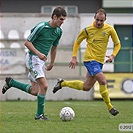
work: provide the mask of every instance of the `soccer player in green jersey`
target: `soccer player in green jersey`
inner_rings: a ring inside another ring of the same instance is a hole
[[[84,66],[86,67],[87,71],[85,82],[83,82],[79,80],[67,81],[62,79],[58,79],[58,81],[53,90],[53,93],[55,93],[63,87],[65,86],[79,90],[88,91],[92,88],[96,81],[98,80],[100,93],[103,99],[107,106],[109,113],[115,116],[116,115],[119,113],[112,105],[110,101],[109,95],[106,83],[106,80],[104,75],[102,71],[103,63],[104,65],[104,61],[105,55],[108,59],[107,58],[106,62],[112,62],[114,58],[117,54],[119,52],[120,48],[121,45],[117,34],[114,28],[108,24],[106,23],[104,23],[106,19],[106,14],[105,10],[101,9],[97,10],[94,17],[95,21],[92,24],[82,30],[81,31],[78,36],[74,44],[73,49],[72,59],[69,64],[69,67],[73,69],[77,66],[78,63],[77,60],[76,56],[80,45],[83,40],[86,39],[87,45],[84,55]],[[111,55],[110,56],[106,56],[106,52],[109,38],[111,35],[112,40],[114,43],[114,49]]]
[[[48,88],[47,79],[46,81],[44,69],[48,71],[49,71],[53,68],[56,55],[57,47],[59,43],[59,41],[62,35],[62,30],[60,27],[63,23],[66,18],[67,14],[65,10],[61,7],[58,7],[54,9],[54,10],[51,17],[51,20],[47,22],[41,22],[34,27],[31,31],[31,33],[28,37],[25,43],[25,45],[29,50],[29,51],[26,56],[26,65],[29,71],[28,78],[30,79],[31,83],[31,85],[22,83],[10,77],[6,77],[5,82],[6,82],[4,86],[3,87],[2,91],[3,95],[9,88],[14,87],[18,89],[26,92],[33,95],[37,96],[38,102],[37,107],[37,111],[35,116],[35,120],[48,120],[48,118],[44,115],[44,111],[45,99],[46,92]],[[50,50],[51,50],[50,56],[51,54],[51,60],[50,62],[46,67],[45,63],[47,60],[47,56]]]

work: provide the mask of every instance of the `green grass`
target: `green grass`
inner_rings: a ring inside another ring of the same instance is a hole
[[[45,107],[45,111],[47,115],[50,119],[50,121],[46,121],[34,120],[34,114],[35,116],[37,102],[35,100],[34,102],[30,101],[7,101],[5,102],[0,102],[0,133],[119,133],[118,127],[120,123],[133,123],[133,102],[131,101],[112,101],[112,103],[120,112],[120,114],[116,116],[111,116],[108,112],[106,107],[103,101],[63,101],[59,102],[55,101],[47,101]],[[73,108],[75,112],[76,116],[75,117],[72,121],[64,122],[59,119],[59,112],[63,106],[68,106]]]

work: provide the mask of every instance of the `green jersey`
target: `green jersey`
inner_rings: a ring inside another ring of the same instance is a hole
[[[59,41],[61,37],[62,33],[62,29],[58,27],[54,28],[49,25],[49,22],[42,22],[38,23],[31,31],[31,34],[28,36],[27,41],[28,39],[31,43],[32,41],[32,43],[37,50],[47,56],[52,46],[57,46],[59,43]],[[36,54],[32,53],[29,49],[29,53],[34,55]]]

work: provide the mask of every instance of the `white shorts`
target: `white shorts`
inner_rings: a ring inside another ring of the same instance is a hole
[[[28,52],[26,55],[26,61],[25,59],[26,65],[27,69],[28,67],[29,72],[28,77],[30,81],[36,82],[36,78],[37,79],[41,77],[45,77],[44,68],[45,70],[45,62],[40,59],[39,58],[38,56],[29,54]]]

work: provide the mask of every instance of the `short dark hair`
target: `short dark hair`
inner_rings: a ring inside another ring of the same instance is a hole
[[[67,15],[67,14],[64,8],[59,6],[60,7],[56,7],[53,11],[51,18],[53,18],[54,15],[58,16],[57,17],[57,18],[61,16],[62,16],[66,17]]]
[[[95,14],[96,17],[96,14],[100,12],[104,14],[105,14],[105,18],[106,16],[106,11],[103,9],[101,8],[97,10]]]

